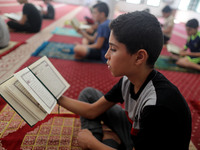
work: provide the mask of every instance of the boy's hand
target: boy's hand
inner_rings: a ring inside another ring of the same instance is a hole
[[[83,32],[85,32],[81,29],[79,27],[76,31],[80,34],[83,35]]]
[[[97,140],[88,129],[85,129],[81,130],[78,134],[78,142],[80,147],[84,149],[88,149],[88,145],[90,142],[91,144],[93,140]]]
[[[180,56],[188,56],[189,54],[189,52],[185,51],[180,51]]]

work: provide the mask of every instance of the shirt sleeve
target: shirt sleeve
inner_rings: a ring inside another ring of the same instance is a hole
[[[104,97],[105,97],[105,99],[109,101],[119,103],[117,102],[123,103],[124,101],[122,95],[121,89],[122,85],[122,82],[123,78],[121,78],[117,84],[113,86],[113,88],[107,93],[106,93]]]
[[[104,23],[102,24],[100,24],[98,29],[97,32],[98,33],[97,37],[102,37],[107,38],[109,33],[110,33],[108,24]]]
[[[27,15],[30,8],[29,6],[31,5],[25,4],[23,8],[23,14]]]

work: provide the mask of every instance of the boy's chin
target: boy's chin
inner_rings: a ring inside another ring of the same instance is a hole
[[[111,72],[112,76],[115,77],[119,77],[123,75],[119,75],[115,73]]]

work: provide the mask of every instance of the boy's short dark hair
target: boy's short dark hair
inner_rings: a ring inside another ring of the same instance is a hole
[[[159,23],[156,17],[151,14],[144,11],[136,11],[134,12],[121,15],[112,21],[110,25],[110,29],[112,30],[115,37],[119,42],[124,44],[126,46],[128,53],[132,54],[136,53],[139,49],[143,49],[146,50],[149,56],[146,64],[153,68],[156,61],[162,49],[163,45],[163,34]]]
[[[188,20],[186,24],[186,27],[188,27],[196,29],[199,27],[199,23],[197,19],[190,19],[192,20]]]
[[[172,12],[172,11],[171,7],[167,5],[168,6],[165,6],[162,10],[163,13],[168,13]]]
[[[109,8],[107,4],[103,2],[100,2],[96,4],[93,6],[93,8],[97,8],[99,12],[104,12],[106,17],[108,17],[109,12]]]

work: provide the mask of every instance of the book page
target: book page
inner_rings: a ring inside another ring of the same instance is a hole
[[[179,55],[180,51],[180,48],[178,46],[171,44],[167,44],[167,51],[174,54]]]
[[[78,30],[80,26],[80,25],[79,21],[75,18],[74,17],[71,21],[71,25],[75,28],[74,29]]]
[[[5,13],[4,16],[8,17],[10,19],[18,21],[21,20],[21,16],[18,15],[14,13]]]
[[[12,80],[16,81],[17,80],[13,78],[15,77],[11,77],[11,78],[7,80],[0,85],[0,95],[15,111],[31,126],[32,126],[38,122],[38,119],[35,118],[30,111],[28,111],[22,107],[21,103],[20,103],[13,98],[9,93],[8,95],[8,92],[5,87],[9,85],[10,85],[10,80],[12,83]],[[22,97],[21,100],[23,99]]]
[[[41,82],[28,68],[24,68],[24,69],[14,74],[14,78],[15,76],[17,79],[26,89],[35,99],[43,108],[47,113],[51,113],[51,112],[57,103],[57,101],[56,99],[48,90]]]
[[[32,96],[21,84],[16,78],[14,78],[14,77],[7,81],[7,84],[5,84],[5,89],[8,94],[16,101],[22,106],[22,109],[26,109],[25,110],[30,112],[34,118],[35,118],[39,121],[44,119],[45,118],[47,114],[46,112]]]
[[[62,94],[70,87],[69,83],[65,80],[53,65],[46,56],[44,56],[37,61],[28,67],[31,69],[31,70],[39,79],[52,93],[58,100]]]
[[[91,26],[86,24],[81,24],[80,27],[80,29],[87,29],[91,28]]]

